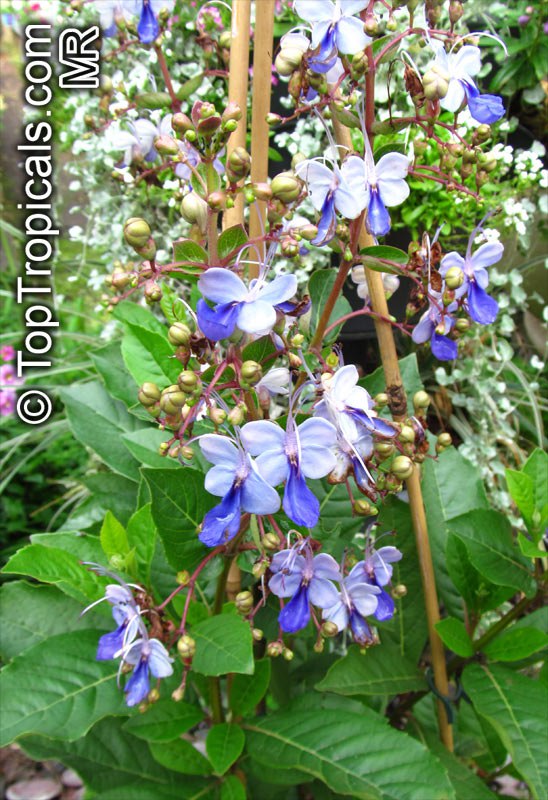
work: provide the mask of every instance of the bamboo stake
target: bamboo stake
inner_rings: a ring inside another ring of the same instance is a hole
[[[265,182],[268,177],[268,162],[269,128],[265,117],[270,112],[271,89],[271,78],[275,0],[260,0],[256,5],[257,12],[260,12],[260,18],[255,26],[252,93],[251,154],[251,178],[253,182]],[[257,200],[255,205],[250,208],[250,238],[255,239],[261,236],[266,221],[266,202]],[[251,277],[256,277],[259,268],[252,269],[253,265],[250,265],[249,273]],[[259,249],[265,254],[265,246],[264,241]]]
[[[435,685],[439,693],[444,696],[448,696],[448,679],[443,644],[434,626],[440,619],[435,577],[419,475],[419,469],[415,467],[413,474],[406,482],[420,568],[424,596]],[[391,411],[394,419],[400,421],[407,416],[407,400],[400,373],[392,327],[389,322],[376,318],[374,322],[377,335]],[[365,268],[366,276],[373,310],[382,317],[389,318],[389,313],[381,273]],[[453,733],[442,701],[437,699],[437,708],[440,737],[448,750],[453,751]],[[349,151],[353,150],[349,129],[340,124],[333,114],[333,126],[337,143],[346,147]],[[360,248],[374,245],[375,241],[364,226],[360,234],[359,243]]]
[[[242,117],[237,128],[230,136],[227,146],[227,158],[236,147],[245,147],[247,128],[247,108],[250,24],[250,10],[251,0],[233,0],[232,7],[231,41],[229,67],[229,101],[235,102],[241,107]],[[223,227],[226,228],[243,222],[244,205],[242,195],[236,198],[235,207],[226,210],[223,220]]]

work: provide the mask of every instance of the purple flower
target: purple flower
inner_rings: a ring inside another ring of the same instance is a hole
[[[449,338],[447,335],[455,323],[451,313],[457,309],[457,303],[453,302],[446,309],[443,305],[443,294],[446,286],[442,285],[442,292],[437,292],[428,286],[429,307],[419,320],[412,333],[412,340],[419,345],[430,340],[433,355],[439,360],[444,361],[454,360],[458,354],[457,343]]]
[[[106,134],[111,147],[116,150],[124,150],[122,166],[126,167],[136,160],[143,159],[147,161],[153,161],[158,155],[152,143],[159,134],[158,127],[148,119],[140,118],[129,123],[129,130],[124,130],[116,123],[108,128]]]
[[[206,459],[214,464],[205,477],[205,488],[209,493],[223,497],[222,501],[205,515],[199,539],[206,545],[212,547],[228,542],[238,533],[242,510],[254,514],[273,514],[280,508],[280,499],[277,493],[261,476],[256,465],[243,448],[233,443],[230,438],[215,434],[206,434],[200,438],[200,446]]]
[[[472,319],[481,324],[490,324],[495,320],[498,313],[498,302],[485,292],[489,280],[486,268],[496,263],[502,258],[504,247],[500,242],[489,242],[482,244],[472,256],[471,250],[473,237],[470,238],[465,259],[454,251],[447,254],[440,263],[440,273],[444,278],[449,269],[455,267],[461,269],[464,274],[464,281],[461,287],[454,292],[457,299],[466,295],[468,310]]]
[[[387,621],[391,619],[394,613],[395,604],[393,598],[382,588],[391,582],[393,569],[391,563],[401,560],[402,554],[396,547],[386,546],[377,550],[367,549],[364,561],[357,562],[347,580],[349,584],[359,583],[364,581],[372,586],[376,586],[380,591],[377,597],[377,607],[373,614],[378,621]]]
[[[317,159],[306,160],[298,164],[295,169],[297,175],[305,181],[312,205],[321,215],[318,225],[318,233],[312,243],[319,246],[324,244],[331,240],[335,234],[336,224],[336,210],[347,219],[356,219],[366,206],[367,198],[365,181],[360,184],[360,176],[363,172],[363,162],[357,157],[350,157],[343,162],[340,168],[334,163],[331,168]]]
[[[135,638],[141,625],[140,616],[140,610],[129,588],[124,585],[110,584],[106,587],[104,596],[84,609],[83,614],[100,603],[106,600],[112,605],[112,615],[118,626],[115,631],[107,633],[100,637],[96,656],[96,660],[109,660],[115,658],[122,649]]]
[[[281,611],[278,618],[280,626],[285,633],[293,633],[305,628],[310,619],[310,603],[323,609],[330,607],[337,601],[338,593],[332,581],[340,581],[341,577],[337,563],[329,554],[320,554],[313,557],[309,542],[299,543],[292,548],[281,551],[273,557],[270,569],[274,574],[269,583],[270,590],[280,598],[292,597]]]
[[[294,11],[303,19],[312,24],[312,47],[318,50],[317,61],[329,61],[336,57],[338,52],[351,55],[364,50],[372,40],[365,34],[363,22],[353,15],[363,10],[368,4],[368,0],[313,0],[294,0]]]
[[[13,346],[9,345],[5,345],[0,348],[0,359],[4,361],[4,362],[8,362],[13,360],[15,356],[15,350]]]
[[[349,473],[353,473],[356,484],[363,493],[369,495],[374,488],[375,482],[365,463],[372,455],[374,443],[372,435],[367,431],[354,442],[350,442],[341,435],[338,436],[334,452],[336,459],[336,465],[331,474],[336,483],[344,481]]]
[[[11,364],[4,364],[0,366],[0,387],[16,387],[23,384],[25,381],[17,376],[15,365]]]
[[[297,291],[297,278],[293,275],[282,275],[269,282],[262,277],[252,280],[248,288],[236,274],[227,269],[213,267],[207,270],[200,276],[198,287],[204,296],[216,305],[212,308],[203,300],[198,300],[197,313],[199,326],[206,337],[213,341],[229,337],[237,327],[244,332],[260,335],[270,332],[276,321],[276,306],[289,300]]]
[[[340,593],[336,603],[324,610],[323,619],[334,623],[340,632],[349,625],[354,641],[364,646],[373,642],[373,635],[365,617],[375,613],[378,603],[378,596],[381,591],[378,587],[367,583],[363,577],[363,567],[358,563],[340,585]]]
[[[285,431],[273,421],[261,420],[247,423],[241,430],[242,441],[252,456],[257,456],[256,463],[262,477],[273,487],[285,482],[283,508],[288,517],[296,524],[311,528],[317,524],[320,511],[319,501],[306,484],[306,478],[317,479],[325,476],[334,468],[336,461],[330,447],[336,443],[336,430],[330,422],[322,419],[308,419],[296,427],[292,414],[289,414]]]
[[[351,156],[343,163],[348,164],[348,182],[353,193],[358,196],[365,186],[367,191],[363,208],[367,208],[367,225],[370,232],[376,236],[384,236],[390,231],[391,221],[387,208],[399,205],[405,201],[411,192],[405,180],[408,174],[410,163],[408,158],[400,153],[394,152],[383,155],[375,165],[373,156],[366,140],[366,154],[365,159],[355,156]]]
[[[122,663],[134,665],[134,669],[131,676],[127,682],[124,689],[126,696],[126,704],[131,707],[140,704],[147,696],[150,689],[150,675],[159,678],[169,677],[173,672],[172,661],[163,645],[158,639],[151,639],[147,636],[137,640],[128,646],[122,653]]]
[[[315,407],[314,415],[331,421],[337,428],[348,442],[355,442],[367,433],[387,438],[395,437],[397,431],[391,423],[377,416],[373,409],[374,403],[369,394],[364,388],[357,385],[359,378],[357,368],[353,365],[346,365],[339,369],[333,376],[327,375],[322,376],[323,390],[323,398]]]
[[[0,416],[11,416],[15,411],[17,395],[15,391],[10,389],[0,389]]]

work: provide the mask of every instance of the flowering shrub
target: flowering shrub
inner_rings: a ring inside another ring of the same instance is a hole
[[[287,13],[300,27],[285,32],[274,60],[294,105],[287,118],[267,112],[270,127],[305,118],[316,119],[328,148],[294,156],[291,166],[267,179],[268,130],[264,126],[262,85],[271,83],[268,27],[255,26],[251,152],[246,148],[247,109],[237,102],[236,77],[248,79],[239,48],[250,21],[235,22],[245,3],[234,0],[231,33],[224,26],[228,10],[156,0],[72,2],[73,13],[100,14],[106,61],[144,59],[127,85],[106,87],[90,122],[89,153],[108,152],[124,215],[116,256],[127,254],[110,272],[108,306],[121,334],[94,352],[95,379],[59,390],[74,435],[105,464],[92,497],[55,533],[37,534],[9,560],[3,574],[32,577],[7,583],[4,594],[8,628],[3,647],[4,744],[15,740],[34,758],[59,758],[82,774],[92,793],[104,798],[355,796],[431,800],[487,796],[509,761],[535,798],[542,797],[545,763],[539,747],[546,690],[539,666],[548,639],[542,614],[546,459],[540,448],[505,479],[520,518],[515,534],[504,514],[490,507],[476,469],[451,447],[451,435],[435,425],[413,352],[398,361],[392,330],[440,362],[454,362],[468,335],[483,336],[500,317],[490,269],[505,257],[499,240],[477,241],[486,224],[478,143],[495,137],[505,104],[481,86],[481,42],[489,33],[459,33],[462,3],[426,0],[422,24],[415,1],[391,7],[364,0],[296,1]],[[441,215],[404,251],[383,241],[412,196],[415,179],[475,208],[464,244],[446,246]],[[337,342],[344,321],[359,317],[374,319],[383,367],[362,375]],[[375,94],[389,68],[405,83],[407,100],[377,120]],[[411,135],[437,144],[445,163],[431,168],[401,144]],[[170,48],[171,37],[195,14],[197,36],[184,59]],[[388,312],[386,297],[400,281],[410,288],[404,320]],[[302,257],[319,264],[306,282],[278,264]],[[350,275],[364,304],[353,311],[342,290]],[[179,81],[199,44],[204,70]],[[409,55],[413,44],[429,54],[422,64]],[[463,116],[473,132],[471,143],[459,132]]]

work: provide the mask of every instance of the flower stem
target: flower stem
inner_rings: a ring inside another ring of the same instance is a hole
[[[154,48],[157,55],[158,61],[166,86],[166,87],[171,99],[172,111],[176,112],[180,111],[181,103],[177,96],[173,86],[167,65],[163,51],[159,45],[155,45]]]

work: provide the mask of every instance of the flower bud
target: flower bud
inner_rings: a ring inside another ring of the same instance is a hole
[[[381,408],[387,405],[389,400],[388,395],[385,393],[380,393],[375,396],[374,401],[376,406],[380,408]]]
[[[184,688],[180,686],[178,688],[173,691],[171,695],[171,699],[175,702],[180,702],[183,700],[184,694]]]
[[[364,498],[360,498],[355,500],[353,504],[353,511],[356,515],[361,516],[370,516],[371,512],[371,505]]]
[[[469,330],[470,326],[470,321],[466,318],[459,318],[456,322],[455,327],[458,332],[463,333]]]
[[[159,388],[155,383],[149,382],[145,382],[140,388],[138,394],[138,399],[141,404],[146,407],[152,406],[160,400],[161,396],[161,392]]]
[[[474,140],[478,143],[482,143],[488,140],[491,136],[491,129],[489,125],[485,124],[481,124],[474,130]]]
[[[324,621],[321,626],[321,632],[323,636],[331,638],[337,635],[339,631],[337,626],[334,622],[330,621]]]
[[[280,544],[280,539],[275,533],[271,532],[267,532],[262,538],[262,544],[265,550],[270,551],[277,550]]]
[[[453,26],[460,20],[464,13],[462,3],[458,0],[451,0],[449,4],[449,17],[451,25]]]
[[[191,393],[197,388],[199,380],[197,375],[191,370],[183,370],[179,375],[177,379],[178,385],[182,392]]]
[[[285,203],[289,203],[297,199],[301,191],[301,183],[296,176],[289,172],[283,172],[274,177],[271,184],[272,195]]]
[[[181,448],[181,455],[184,460],[191,460],[194,456],[194,452],[193,448],[187,445]]]
[[[304,344],[305,338],[303,334],[297,334],[290,338],[290,344],[292,347],[299,348]]]
[[[391,468],[392,473],[402,480],[409,478],[412,474],[414,468],[412,460],[406,456],[398,456],[392,461]]]
[[[394,452],[394,445],[389,442],[377,442],[374,447],[375,451],[381,458],[381,460],[384,460]]]
[[[155,138],[154,143],[154,147],[160,155],[177,155],[179,152],[179,144],[171,135],[163,134]]]
[[[142,247],[146,245],[151,235],[151,230],[147,222],[141,218],[130,218],[125,223],[123,231],[125,240],[127,244],[134,248]]]
[[[261,641],[264,637],[264,632],[260,629],[256,628],[252,628],[252,636],[255,642],[256,641]]]
[[[176,413],[186,404],[186,396],[177,385],[172,385],[163,390],[160,401],[160,407],[165,413],[171,415]]]
[[[150,703],[154,703],[158,701],[160,697],[160,693],[157,688],[152,688],[154,689],[151,689],[147,697],[147,701]]]
[[[259,579],[265,574],[268,567],[268,561],[261,559],[257,561],[252,565],[252,573],[255,578]]]
[[[215,114],[200,120],[197,125],[197,132],[206,139],[210,139],[218,130],[221,126],[222,122],[220,115]]]
[[[202,232],[205,232],[207,225],[208,207],[205,201],[194,192],[190,192],[183,197],[180,209],[181,214],[184,219],[191,224],[196,224]]]
[[[242,591],[237,594],[235,598],[235,604],[238,612],[244,615],[249,613],[253,606],[253,595],[248,591]]]
[[[227,166],[227,176],[231,182],[236,182],[241,179],[246,177],[249,173],[251,168],[251,158],[248,152],[242,147],[236,147],[231,153],[228,159]]]
[[[310,224],[298,229],[298,231],[300,236],[307,241],[312,241],[316,237],[318,233],[318,228],[314,225]]]
[[[284,660],[289,661],[293,660],[294,656],[294,652],[285,646],[282,651],[282,655],[284,659]]]
[[[216,426],[222,425],[226,420],[227,418],[227,413],[222,409],[215,407],[211,407],[208,411],[208,415],[211,420],[214,424]]]
[[[195,640],[191,637],[187,635],[183,635],[177,642],[177,649],[179,654],[183,660],[187,660],[192,658],[195,654],[196,650],[196,645]]]
[[[445,282],[447,287],[451,290],[455,290],[462,286],[464,281],[464,272],[457,266],[449,268],[445,276]]]
[[[256,385],[261,379],[263,375],[262,368],[257,362],[251,360],[243,362],[241,369],[241,374],[242,382],[245,382],[246,386],[250,387]]]
[[[207,203],[211,209],[217,212],[222,210],[225,206],[226,202],[226,194],[222,191],[215,191],[208,195]]]
[[[407,595],[407,587],[403,584],[398,584],[392,588],[392,592],[391,593],[394,598],[398,599],[403,597]]]
[[[110,285],[114,288],[118,290],[123,290],[128,284],[131,280],[131,275],[121,268],[116,267],[110,277]]]
[[[367,56],[365,51],[361,51],[355,54],[354,54],[351,60],[351,65],[352,73],[357,76],[364,75],[368,70],[368,65],[369,67]]]
[[[289,258],[296,258],[299,254],[299,245],[297,241],[291,237],[287,237],[282,240],[281,245],[281,250],[284,257]]]
[[[401,428],[399,435],[399,440],[404,443],[413,443],[415,440],[415,432],[412,427],[404,424]]]
[[[245,404],[239,404],[229,411],[228,420],[231,425],[241,425],[245,419],[246,413],[246,409]]]
[[[421,410],[425,409],[430,405],[431,399],[425,391],[421,390],[414,394],[413,399],[413,405],[416,410]]]
[[[157,282],[153,281],[149,281],[145,287],[144,294],[147,304],[152,304],[160,301],[162,297],[163,293],[161,287]]]
[[[190,341],[191,332],[187,325],[181,322],[176,322],[168,329],[168,341],[174,346],[188,346]]]
[[[188,585],[190,578],[190,573],[186,570],[181,570],[176,575],[176,581],[179,585],[184,586]]]
[[[303,52],[301,49],[294,47],[285,47],[280,51],[275,60],[275,68],[280,75],[288,77],[300,66],[303,56]]]
[[[269,184],[265,182],[256,182],[258,183],[253,183],[252,187],[255,198],[262,201],[268,201],[272,196],[272,190]]]
[[[267,646],[266,651],[267,656],[272,657],[277,657],[282,654],[283,650],[283,644],[278,641],[274,642],[270,642]]]
[[[184,134],[188,131],[193,129],[193,124],[189,117],[185,114],[180,112],[176,112],[172,117],[171,125],[174,131],[178,133]]]
[[[294,369],[299,369],[302,365],[302,359],[295,354],[290,352],[289,354],[288,352],[288,359],[290,367]]]
[[[282,121],[282,117],[278,114],[272,113],[268,113],[265,118],[268,125],[270,126],[274,126],[278,125]]]
[[[450,76],[442,69],[439,66],[435,65],[426,72],[422,80],[425,96],[428,100],[432,101],[441,99],[446,96],[449,86]]]
[[[379,28],[377,20],[373,17],[369,17],[366,21],[364,25],[364,29],[366,34],[370,36],[375,36],[379,32]]]
[[[242,118],[242,111],[238,103],[230,101],[227,105],[222,113],[222,118],[223,124],[229,121],[234,121],[239,122]],[[222,39],[223,34],[221,34]]]
[[[440,434],[437,438],[437,442],[441,447],[446,448],[452,445],[452,438],[450,434],[446,432]]]
[[[148,710],[149,706],[150,705],[146,702],[141,702],[138,706],[139,713],[144,714]]]

